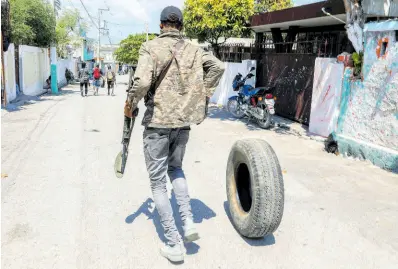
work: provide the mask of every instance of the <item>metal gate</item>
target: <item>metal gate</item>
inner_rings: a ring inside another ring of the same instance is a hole
[[[276,113],[281,116],[300,122],[304,124],[309,124],[313,80],[314,68],[316,56],[312,55],[298,54],[263,54],[257,66],[257,86],[275,86],[274,96],[276,96],[275,109]]]

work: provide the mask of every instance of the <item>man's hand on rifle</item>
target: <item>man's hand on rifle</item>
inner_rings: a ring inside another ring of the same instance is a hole
[[[127,117],[132,118],[133,116],[131,105],[128,101],[125,102],[124,111],[124,115]]]

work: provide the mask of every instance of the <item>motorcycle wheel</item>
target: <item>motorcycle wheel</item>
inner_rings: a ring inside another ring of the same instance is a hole
[[[239,105],[236,99],[231,99],[233,100],[229,100],[227,104],[227,108],[228,112],[229,112],[236,118],[240,119],[244,117],[245,115],[243,111],[239,109]]]
[[[257,119],[257,123],[261,128],[265,129],[269,129],[269,128],[271,124],[271,115],[267,107],[265,106],[262,107],[262,108],[264,112],[264,116],[263,119]]]

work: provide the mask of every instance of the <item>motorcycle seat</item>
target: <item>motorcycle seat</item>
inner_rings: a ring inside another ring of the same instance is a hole
[[[261,90],[265,92],[270,92],[274,90],[274,87],[259,87],[255,88],[258,89],[260,91]]]
[[[259,87],[249,90],[250,89],[245,89],[243,92],[245,96],[253,96],[258,94],[259,95],[263,95],[261,94],[272,92],[274,89],[274,87]]]

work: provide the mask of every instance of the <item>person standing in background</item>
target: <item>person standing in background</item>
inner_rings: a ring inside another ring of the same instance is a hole
[[[114,94],[114,85],[116,81],[116,77],[115,72],[111,70],[111,65],[109,65],[108,68],[108,70],[106,74],[107,84],[108,91],[108,95],[110,95],[110,88],[112,88],[112,97]]]
[[[82,69],[80,70],[78,76],[79,74],[80,88],[82,98],[83,96],[83,85],[85,89],[85,96],[87,96],[88,90],[89,77],[90,75],[88,69],[86,68],[86,64],[84,61],[82,64]]]
[[[93,76],[94,82],[93,80],[94,91],[94,95],[98,95],[98,91],[101,84],[100,80],[103,74],[100,68],[99,69],[99,64],[96,64],[96,66],[93,71]]]

